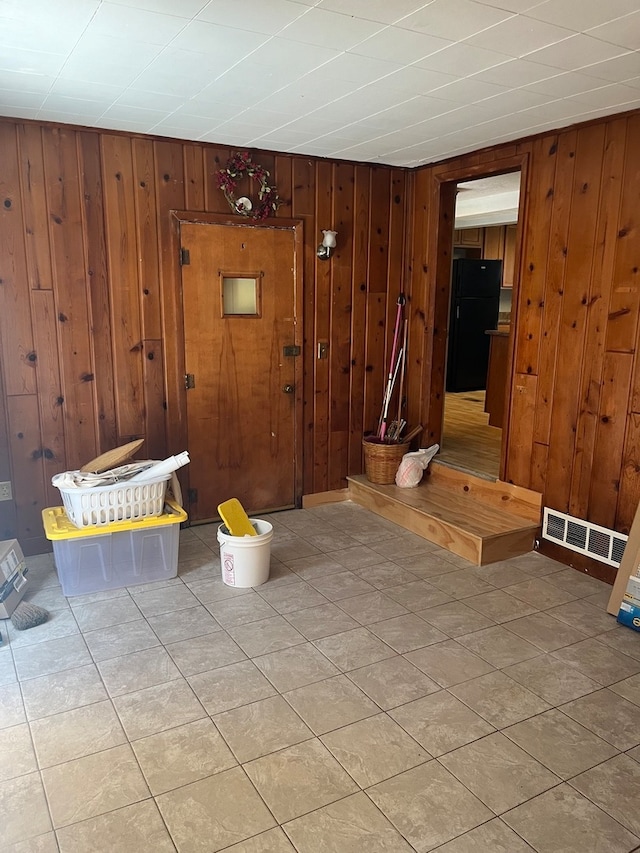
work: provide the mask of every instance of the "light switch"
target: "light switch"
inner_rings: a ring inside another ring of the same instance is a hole
[[[320,341],[322,342],[318,342],[318,359],[325,359],[328,357],[329,343],[325,341]]]

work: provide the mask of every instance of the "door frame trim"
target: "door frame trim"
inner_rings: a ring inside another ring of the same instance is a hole
[[[436,226],[429,240],[429,255],[435,257],[435,265],[429,323],[434,330],[430,358],[423,361],[431,363],[430,387],[426,410],[421,413],[421,422],[428,425],[427,434],[433,435],[433,442],[441,443],[444,415],[445,372],[452,257],[455,203],[455,188],[458,182],[497,175],[520,170],[521,177],[515,252],[511,324],[507,370],[508,382],[505,398],[505,413],[502,436],[499,479],[505,480],[508,454],[515,346],[518,330],[519,301],[522,254],[526,224],[529,172],[529,153],[525,152],[480,163],[454,166],[450,162],[434,169],[431,201],[435,208],[433,220]]]
[[[164,340],[165,418],[169,453],[179,452],[188,447],[186,388],[181,380],[185,373],[184,319],[181,270],[179,261],[181,224],[205,224],[276,229],[292,231],[294,239],[294,306],[295,318],[293,343],[300,347],[301,354],[295,358],[294,370],[295,386],[294,493],[295,506],[301,506],[303,490],[303,428],[304,378],[302,349],[304,341],[304,291],[303,273],[304,223],[302,219],[274,218],[258,221],[231,215],[182,210],[171,210],[171,242],[164,252],[171,252],[172,278],[162,282],[161,301]],[[189,489],[189,465],[177,472],[183,489]]]

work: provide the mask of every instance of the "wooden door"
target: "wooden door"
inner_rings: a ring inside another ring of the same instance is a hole
[[[192,521],[216,518],[219,503],[236,496],[248,512],[254,513],[295,506],[299,497],[299,412],[301,404],[301,357],[294,354],[299,339],[296,313],[297,293],[296,235],[294,228],[182,222],[181,226],[182,268],[188,445],[191,461],[189,468],[189,513]]]

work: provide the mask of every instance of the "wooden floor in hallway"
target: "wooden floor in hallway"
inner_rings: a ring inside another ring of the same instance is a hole
[[[502,430],[488,425],[489,416],[484,410],[485,390],[467,392],[447,393],[445,399],[443,435],[438,460],[464,470],[492,479],[498,479],[499,475]]]

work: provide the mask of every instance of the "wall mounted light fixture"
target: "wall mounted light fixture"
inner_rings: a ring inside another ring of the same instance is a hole
[[[317,250],[317,257],[321,260],[327,260],[331,257],[336,246],[336,238],[337,232],[330,230],[322,230],[323,235],[323,239]]]

